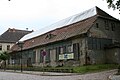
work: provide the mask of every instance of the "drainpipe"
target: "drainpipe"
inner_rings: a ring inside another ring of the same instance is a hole
[[[85,65],[87,65],[87,38],[85,38]]]

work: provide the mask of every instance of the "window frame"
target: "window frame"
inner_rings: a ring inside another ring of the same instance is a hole
[[[68,45],[67,47],[67,51],[68,53],[72,53],[73,51],[73,46],[72,45]]]
[[[96,28],[99,28],[99,23],[96,23]]]
[[[2,50],[2,44],[0,44],[0,50]]]
[[[59,54],[64,54],[64,48],[63,47],[59,47]]]
[[[114,31],[115,31],[115,23],[111,23],[111,30]]]
[[[109,30],[109,21],[107,20],[104,21],[105,25],[105,30]]]
[[[10,50],[10,45],[7,45],[7,50]]]

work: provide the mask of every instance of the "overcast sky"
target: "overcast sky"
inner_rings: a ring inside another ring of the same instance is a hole
[[[0,34],[1,34],[7,30],[9,28],[13,28],[25,30],[27,27],[29,30],[33,30],[35,31],[49,25],[54,23],[60,20],[79,13],[94,7],[95,6],[97,6],[105,11],[114,17],[117,17],[115,18],[120,19],[119,11],[117,10],[113,11],[113,9],[108,9],[107,5],[106,0],[10,0],[12,1],[4,0],[0,0]]]

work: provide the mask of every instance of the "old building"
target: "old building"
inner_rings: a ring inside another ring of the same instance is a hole
[[[12,28],[14,29],[12,29],[10,28],[1,35],[0,36],[0,52],[3,51],[9,51],[12,46],[24,36],[32,31],[20,30]]]
[[[19,45],[14,45],[12,48],[13,53],[12,51],[11,55],[13,60],[15,60],[15,64],[20,64],[20,55],[22,52],[22,64],[26,65],[29,63],[30,63],[34,66],[42,66],[44,62],[45,67],[46,66],[75,66],[87,64],[92,64],[111,63],[120,63],[120,35],[120,21],[113,17],[108,14],[99,8],[97,7],[95,7],[88,10],[65,19],[58,22],[47,27],[27,35],[23,37],[20,41],[24,41],[24,44],[22,50],[23,50],[21,53],[20,47],[17,46]]]

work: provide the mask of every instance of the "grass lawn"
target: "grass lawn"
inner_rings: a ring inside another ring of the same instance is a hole
[[[76,73],[83,73],[81,74],[85,73],[98,72],[106,70],[115,69],[119,68],[118,67],[118,65],[114,64],[99,64],[95,65],[90,65],[77,67],[73,67],[73,72]]]

